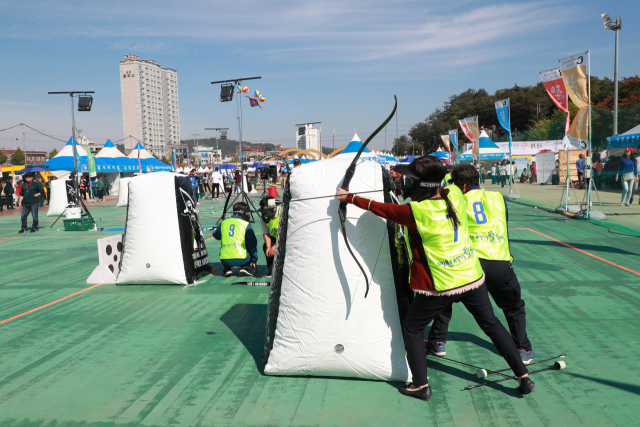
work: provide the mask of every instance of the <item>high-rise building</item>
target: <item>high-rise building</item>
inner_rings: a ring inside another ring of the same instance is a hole
[[[180,144],[180,134],[177,71],[169,68],[163,68],[154,60],[140,60],[137,55],[130,54],[125,56],[124,61],[120,61],[120,74],[125,152],[130,152],[135,146],[138,140],[142,142],[146,149],[159,157],[167,155],[172,146]]]
[[[312,124],[305,124],[304,126],[300,126],[296,134],[296,144],[297,148],[302,149],[313,149],[322,152],[321,128],[314,128]]]

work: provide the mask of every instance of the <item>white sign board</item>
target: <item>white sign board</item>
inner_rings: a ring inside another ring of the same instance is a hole
[[[536,155],[536,162],[537,182],[540,183],[544,182],[547,183],[551,183],[551,178],[555,171],[556,170],[555,155],[552,151],[549,153],[540,153]]]

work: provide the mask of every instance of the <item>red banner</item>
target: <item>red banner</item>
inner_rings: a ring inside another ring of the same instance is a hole
[[[568,96],[561,73],[560,68],[540,72],[540,74],[544,87],[554,103],[558,108],[567,113],[567,120],[565,128],[565,135],[568,131],[570,126],[570,116],[568,106]]]
[[[465,136],[471,141],[469,142],[475,143],[473,136],[470,131],[464,119],[460,120],[459,119],[459,123]]]

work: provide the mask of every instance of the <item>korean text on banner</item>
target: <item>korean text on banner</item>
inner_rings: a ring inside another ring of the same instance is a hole
[[[448,135],[441,135],[441,138],[445,147],[448,149],[446,150],[452,151],[450,143],[450,136]]]
[[[562,76],[568,95],[576,106],[580,109],[586,107],[590,104],[588,89],[588,79],[589,73],[588,66],[588,52],[576,55],[560,60],[560,67],[562,72]]]
[[[507,132],[511,133],[510,129],[509,114],[509,110],[510,106],[509,103],[509,99],[506,99],[495,102],[495,106],[498,119],[500,124]]]
[[[458,145],[458,133],[457,129],[453,129],[448,131],[450,139],[450,142],[453,147],[454,157],[457,157]]]
[[[549,70],[544,72],[540,72],[540,74],[544,87],[554,103],[558,108],[567,113],[567,120],[565,128],[565,134],[568,132],[570,124],[570,115],[568,107],[568,96],[565,87],[560,68]]]
[[[474,117],[465,118],[464,120],[470,135],[473,143],[472,154],[477,159],[479,155],[479,133],[478,116],[472,116]]]
[[[589,138],[589,105],[580,109],[576,115],[567,134],[568,140],[571,145],[572,146],[583,150],[588,148]]]
[[[87,148],[87,160],[89,172],[89,176],[92,177],[97,177],[95,160],[89,148]]]

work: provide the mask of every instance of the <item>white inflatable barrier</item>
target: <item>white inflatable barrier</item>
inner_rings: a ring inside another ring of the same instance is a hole
[[[129,183],[132,178],[120,178],[119,181],[118,196],[117,207],[127,206],[128,202],[128,187]]]
[[[367,211],[348,205],[346,227],[348,240],[360,263],[364,267],[370,282],[369,295],[365,298],[366,285],[362,273],[346,247],[340,227],[338,212],[339,203],[335,197],[288,203],[285,198],[279,229],[287,234],[278,236],[275,269],[269,304],[269,320],[265,348],[265,373],[271,375],[298,375],[331,376],[391,381],[408,381],[410,377],[402,333],[395,283],[400,283],[408,289],[407,279],[394,278],[391,251],[389,229],[394,230],[393,225]],[[335,194],[352,159],[338,158],[309,164],[293,170],[289,180],[291,199],[304,199]],[[383,167],[371,161],[360,161],[350,185],[351,192],[383,190]],[[385,201],[385,192],[380,191],[362,195],[377,201]],[[391,240],[396,241],[392,230]]]
[[[170,172],[157,172],[138,176],[128,182],[128,205],[120,271],[117,277],[117,284],[178,284],[185,285],[192,284],[199,278],[212,272],[207,251],[189,178],[176,175]]]
[[[65,185],[65,180],[61,179],[58,179],[51,181],[50,186],[51,195],[49,203],[49,207],[47,212],[47,216],[58,216],[62,214],[65,210],[68,205],[67,193]]]

